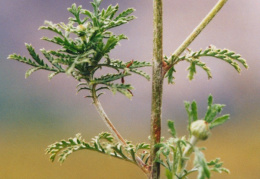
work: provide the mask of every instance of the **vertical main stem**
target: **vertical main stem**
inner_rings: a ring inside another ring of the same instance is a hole
[[[158,149],[154,147],[156,143],[157,144],[160,143],[161,133],[161,129],[162,103],[163,81],[163,73],[162,68],[163,64],[162,59],[163,61],[163,47],[162,49],[163,41],[163,24],[162,20],[163,14],[162,1],[164,0],[153,0],[153,11],[154,15],[153,20],[154,35],[153,40],[153,66],[152,89],[152,101],[151,124],[151,152],[150,156],[151,168],[151,172],[150,179],[158,179],[160,176],[160,164],[155,162],[154,162]]]

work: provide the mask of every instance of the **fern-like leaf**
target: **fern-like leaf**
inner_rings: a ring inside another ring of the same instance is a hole
[[[122,17],[116,20],[110,22],[108,25],[104,26],[105,29],[110,29],[127,23],[130,21],[135,19],[135,16],[130,16],[128,17]]]
[[[15,60],[16,60],[23,63],[30,65],[30,66],[39,67],[39,65],[35,63],[35,62],[30,59],[28,59],[25,57],[23,57],[19,55],[14,53],[14,54],[9,55],[8,58],[8,59]]]
[[[45,50],[42,50],[42,52],[44,55],[49,61],[52,65],[52,67],[50,67],[41,59],[40,58],[38,54],[37,55],[34,49],[31,45],[27,44],[26,45],[26,46],[33,60],[21,56],[16,54],[12,54],[8,56],[8,59],[16,60],[23,63],[27,64],[34,67],[26,71],[25,76],[25,78],[27,78],[34,72],[43,69],[49,71],[53,71],[54,73],[50,76],[53,77],[54,75],[55,72],[55,75],[59,73],[65,72],[60,65],[52,63],[52,60],[50,56],[49,57]]]
[[[41,66],[45,66],[46,65],[46,67],[48,67],[46,64],[45,65],[42,59],[40,59],[40,58],[38,54],[37,55],[33,47],[31,47],[33,46],[29,44],[25,44],[28,51],[31,56],[35,61],[35,62]]]
[[[41,26],[40,25],[39,30],[49,30],[58,34],[63,37],[64,37],[64,35],[60,28],[57,24],[54,24],[50,21],[45,21],[44,24],[48,26]]]
[[[117,80],[122,79],[123,82],[125,77],[129,75],[135,73],[144,77],[150,79],[149,75],[137,68],[152,66],[147,62],[139,62],[135,61],[125,62],[118,60],[114,60],[110,59],[109,54],[119,43],[122,40],[127,38],[124,34],[116,35],[107,30],[109,29],[124,24],[134,19],[131,15],[134,11],[134,9],[130,8],[116,15],[119,8],[118,4],[114,6],[110,5],[105,9],[100,10],[100,5],[103,0],[93,0],[91,3],[93,7],[93,12],[81,8],[83,6],[77,6],[75,3],[67,10],[73,15],[66,24],[62,22],[56,24],[50,21],[45,21],[43,26],[38,29],[47,30],[56,33],[52,38],[44,37],[41,39],[61,46],[58,50],[53,50],[47,51],[43,48],[41,51],[44,57],[48,60],[46,64],[35,51],[31,45],[27,44],[25,45],[32,58],[28,59],[16,54],[9,55],[9,59],[13,59],[29,65],[33,67],[27,71],[25,76],[27,77],[37,70],[47,70],[53,72],[48,75],[49,79],[60,73],[66,73],[79,81],[83,80],[88,84],[78,90],[80,91],[83,89],[93,89],[93,86],[101,85],[106,88],[98,88],[101,89],[108,89],[119,92],[130,98],[132,94],[130,90],[132,87],[125,85],[111,85]],[[102,67],[108,67],[116,70],[118,74],[101,74],[101,77],[96,77],[95,72],[102,69]],[[103,93],[99,93],[100,96]]]
[[[53,63],[56,61],[55,60],[50,53],[48,53],[45,49],[41,49],[42,54],[43,54],[48,61],[56,68],[58,68],[56,69],[62,72],[64,72],[64,69],[61,67],[62,66],[57,63]]]
[[[175,78],[173,74],[173,73],[177,71],[175,70],[174,66],[172,66],[168,71],[165,76],[165,78],[168,78],[168,84],[174,84],[174,80]]]
[[[140,70],[134,69],[130,69],[131,72],[135,73],[144,77],[145,78],[149,81],[150,80],[150,76],[146,73]]]
[[[37,68],[32,68],[26,71],[25,76],[25,78],[27,78],[34,72],[38,70],[42,69],[42,67],[35,67]]]
[[[46,41],[51,42],[58,45],[63,46],[67,51],[68,52],[73,53],[71,54],[76,54],[79,52],[77,51],[82,51],[82,47],[76,45],[76,43],[70,42],[72,41],[66,38],[62,39],[61,37],[55,36],[51,39],[47,37],[42,37],[41,39]]]
[[[131,8],[129,8],[119,14],[114,20],[115,20],[115,21],[120,19],[121,18],[126,17],[135,11],[135,9]]]
[[[119,6],[117,5],[115,6],[109,5],[106,10],[104,9],[102,10],[101,15],[102,18],[107,19],[107,17],[110,21],[114,16],[115,14],[118,10]]]
[[[113,81],[120,79],[123,77],[131,75],[128,73],[119,73],[117,74],[110,74],[104,75],[99,78],[95,78],[92,82],[91,80],[91,84],[105,84],[110,82]]]
[[[50,50],[49,52],[48,50],[48,53],[54,56],[61,58],[72,59],[76,57],[76,55],[72,55],[64,53],[57,51]]]
[[[189,53],[183,57],[179,58],[183,60],[184,59],[187,61],[194,61],[196,64],[197,65],[203,68],[207,73],[209,78],[211,78],[211,74],[209,69],[206,65],[205,63],[199,61],[199,58],[202,57],[214,57],[222,60],[228,63],[236,69],[236,71],[240,73],[241,69],[238,63],[241,63],[247,70],[248,66],[245,59],[241,58],[241,55],[237,54],[234,52],[227,49],[218,49],[212,45],[204,50],[199,50],[201,51],[195,52],[189,51]]]
[[[231,172],[227,169],[222,167],[223,163],[222,161],[221,163],[219,158],[216,159],[211,161],[207,163],[208,167],[210,167],[210,170],[213,171],[220,173],[224,172],[228,174]]]
[[[136,61],[132,61],[134,62],[130,65],[132,66],[129,66],[129,69],[133,69],[138,68],[147,67],[151,66],[151,63],[147,62],[143,61],[145,62]]]
[[[207,73],[208,79],[212,78],[212,75],[210,70],[206,65],[204,62],[202,62],[199,60],[195,58],[186,58],[184,59],[190,63],[190,67],[188,68],[189,72],[189,76],[188,76],[191,81],[194,77],[195,72],[196,74],[196,66],[199,66],[200,67]]]
[[[144,143],[134,146],[131,142],[127,142],[127,143],[126,147],[118,143],[114,143],[114,139],[110,133],[102,132],[104,133],[101,133],[97,136],[93,138],[92,139],[90,143],[85,142],[82,138],[80,134],[77,134],[76,137],[65,140],[60,141],[48,146],[47,150],[46,148],[46,153],[50,155],[50,160],[53,162],[57,156],[58,157],[58,161],[62,163],[66,160],[69,155],[77,151],[85,149],[90,150],[109,155],[116,158],[121,159],[137,164],[135,160],[138,151],[141,150],[145,150],[149,149],[149,145]]]
[[[106,85],[108,86],[111,91],[115,94],[117,92],[118,92],[124,95],[130,99],[131,99],[133,95],[132,94],[130,91],[130,90],[135,89],[129,84],[117,84],[107,83]]]
[[[213,99],[212,95],[209,95],[208,98],[208,104],[207,111],[203,119],[204,120],[208,123],[209,123],[209,126],[211,129],[222,124],[228,120],[229,118],[229,114],[227,114],[217,117],[222,111],[222,109],[226,106],[222,104],[213,104]],[[188,120],[189,122],[188,127],[189,132],[191,123],[197,120],[198,120],[198,116],[196,100],[191,103],[189,102],[185,102],[185,106],[188,116]]]
[[[109,39],[108,39],[106,44],[103,49],[103,53],[108,53],[113,49],[114,49],[117,44],[118,44],[120,40],[125,39],[126,39],[128,38],[124,35],[123,34],[116,36],[114,35],[109,37]]]
[[[74,18],[70,18],[70,20],[71,20],[78,23],[78,24],[82,24],[82,22],[80,18],[80,14],[81,12],[82,6],[78,6],[78,8],[75,3],[69,8],[68,7],[68,11],[74,15],[76,17]]]
[[[241,57],[241,55],[237,54],[234,52],[227,49],[218,49],[214,46],[210,46],[204,50],[201,50],[194,52],[188,48],[188,52],[183,56],[176,58],[174,55],[169,58],[166,57],[166,59],[171,59],[166,61],[173,65],[177,64],[181,61],[186,61],[190,63],[190,65],[188,68],[189,74],[188,76],[191,81],[194,77],[195,72],[196,74],[196,66],[200,67],[207,73],[208,79],[212,78],[212,75],[210,69],[204,62],[200,61],[201,56],[202,57],[212,57],[223,60],[224,61],[228,63],[235,68],[235,69],[239,74],[241,70],[239,63],[247,69],[248,67],[248,63],[247,65],[246,60]],[[173,78],[174,80],[173,74],[173,70],[172,68],[167,72],[166,77],[168,77],[168,83],[173,83]]]
[[[197,148],[195,148],[195,154],[194,165],[197,169],[198,167],[198,177],[196,178],[200,179],[204,179],[208,178],[209,179],[211,174],[210,175],[210,170],[208,166],[205,158],[202,152]]]
[[[48,76],[49,81],[50,80],[55,76],[61,72],[53,72],[55,73],[50,73]]]

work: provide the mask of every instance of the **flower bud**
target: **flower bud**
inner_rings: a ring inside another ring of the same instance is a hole
[[[198,120],[193,122],[192,121],[190,128],[191,134],[201,140],[205,140],[209,137],[210,133],[209,125],[206,121],[202,120]]]
[[[80,31],[85,31],[86,29],[87,28],[83,25],[81,24],[77,26],[77,30]]]
[[[85,40],[86,36],[85,38],[86,32],[86,27],[85,26],[81,24],[82,25],[79,25],[77,26],[77,30],[79,34],[79,35],[82,39],[84,42]]]

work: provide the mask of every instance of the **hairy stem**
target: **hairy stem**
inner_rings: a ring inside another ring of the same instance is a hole
[[[117,130],[110,120],[109,118],[105,112],[101,104],[98,99],[98,98],[96,94],[96,86],[94,85],[92,89],[92,94],[93,102],[96,108],[96,109],[106,125],[112,133],[115,138],[123,145],[126,146],[127,144],[123,137],[121,135]],[[136,159],[135,157],[138,166],[141,168],[144,173],[148,175],[149,171],[150,173],[150,168],[139,158],[141,157],[136,156]]]
[[[160,176],[160,164],[154,162],[158,149],[154,147],[154,145],[160,143],[161,133],[161,117],[162,103],[163,81],[163,73],[162,69],[163,63],[163,50],[162,46],[163,42],[162,43],[163,35],[163,19],[162,21],[163,14],[162,1],[164,0],[154,0],[153,3],[153,10],[154,14],[153,21],[154,32],[153,43],[153,66],[152,89],[152,100],[151,123],[151,147],[150,162],[152,166],[151,167],[151,172],[150,179],[158,179]]]
[[[121,135],[117,130],[108,117],[103,108],[97,97],[95,89],[95,86],[93,86],[92,92],[93,100],[94,106],[95,104],[96,109],[103,120],[104,122],[112,133],[113,133],[113,137],[114,135],[118,141],[124,145],[127,145],[126,141],[124,139]]]
[[[177,176],[182,178],[184,177],[182,177],[183,173],[183,172],[186,167],[187,162],[188,160],[186,159],[190,157],[190,156],[193,152],[193,148],[197,143],[199,140],[198,138],[192,135],[190,139],[190,145],[187,145],[184,150],[183,155],[183,159],[181,159],[181,161],[178,166],[176,174],[177,174],[176,178]]]
[[[171,64],[167,69],[171,68],[173,64],[171,63],[182,54],[185,50],[194,40],[202,31],[211,21],[215,16],[218,13],[228,0],[219,0],[218,2],[213,8],[201,22],[193,31],[185,40],[176,50],[172,55],[172,57],[168,62]]]

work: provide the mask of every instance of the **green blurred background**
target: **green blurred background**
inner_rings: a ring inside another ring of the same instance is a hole
[[[139,169],[133,165],[88,151],[81,151],[70,156],[66,162],[61,166],[57,163],[50,163],[44,151],[47,145],[59,140],[69,138],[80,132],[87,141],[102,131],[107,131],[106,127],[102,122],[90,101],[83,98],[84,93],[76,95],[75,87],[78,82],[65,75],[59,75],[49,82],[45,71],[35,73],[25,81],[24,74],[29,67],[15,61],[6,60],[8,55],[15,52],[28,57],[24,43],[30,43],[38,49],[44,48],[48,50],[57,46],[39,40],[43,36],[52,36],[49,32],[36,30],[46,19],[57,23],[61,21],[66,22],[70,14],[65,10],[75,2],[85,8],[91,9],[90,0],[0,0],[0,56],[1,60],[0,69],[0,179],[52,179],[67,178],[109,179],[134,178],[139,179],[146,178]],[[225,166],[231,170],[231,174],[213,174],[213,179],[260,179],[260,122],[259,117],[260,93],[260,49],[260,22],[260,0],[238,0],[230,1],[196,40],[192,43],[191,48],[197,50],[213,44],[219,48],[227,48],[242,54],[250,66],[249,70],[243,70],[240,75],[231,67],[224,62],[211,58],[202,59],[212,68],[213,80],[207,80],[206,73],[199,69],[194,81],[188,81],[186,69],[188,65],[184,63],[177,66],[176,85],[165,84],[164,89],[163,120],[163,135],[168,136],[166,125],[167,119],[175,119],[179,135],[185,135],[187,118],[182,101],[195,99],[199,105],[199,114],[201,118],[206,110],[207,95],[211,94],[215,97],[215,102],[227,105],[223,113],[231,113],[231,120],[224,125],[214,129],[209,141],[199,143],[207,147],[206,156],[208,160],[220,157],[224,162]],[[135,142],[148,142],[150,113],[151,89],[151,82],[133,75],[126,80],[135,86],[134,99],[130,101],[123,96],[109,94],[100,97],[105,109],[124,137]],[[131,23],[114,30],[115,33],[125,33],[129,38],[113,51],[110,56],[128,61],[132,59],[150,61],[152,57],[152,0],[104,0],[102,6],[119,3],[121,10],[133,6],[136,10],[135,14],[138,18]],[[165,0],[164,5],[165,14],[164,19],[164,54],[170,55],[207,13],[216,2],[201,0]],[[151,74],[151,69],[145,70]]]

